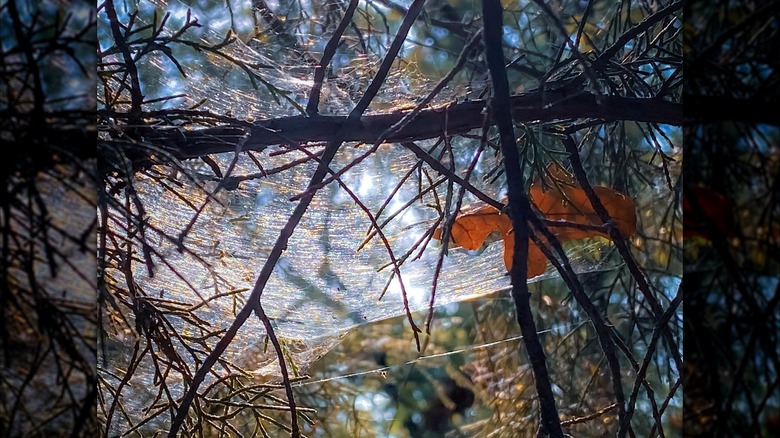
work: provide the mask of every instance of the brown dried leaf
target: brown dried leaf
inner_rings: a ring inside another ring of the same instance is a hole
[[[576,185],[572,177],[556,164],[551,164],[548,169],[555,183],[542,189],[542,184],[538,181],[531,185],[530,192],[531,200],[546,219],[566,221],[574,224],[600,226],[602,222],[592,207],[583,189]],[[504,260],[507,271],[511,270],[514,248],[514,238],[510,217],[494,207],[488,205],[462,213],[456,218],[451,231],[451,245],[469,250],[476,250],[496,240],[496,235],[504,241]],[[626,239],[636,232],[636,207],[633,200],[621,193],[604,186],[593,186],[594,191],[615,223],[621,235]],[[568,227],[551,227],[550,231],[562,242],[598,236],[609,237],[606,233],[599,230],[580,229]],[[529,239],[528,262],[528,279],[542,274],[545,270],[547,261],[540,248]],[[432,236],[441,241],[442,229],[438,228]]]

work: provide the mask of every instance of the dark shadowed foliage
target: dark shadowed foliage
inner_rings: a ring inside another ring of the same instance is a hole
[[[685,101],[686,105],[684,181],[685,255],[685,436],[774,436],[780,432],[779,358],[780,272],[778,245],[780,241],[778,183],[780,172],[780,119],[775,109],[779,99],[780,7],[774,2],[688,2],[685,38]]]
[[[4,156],[0,163],[0,237],[2,241],[0,295],[0,436],[95,436],[99,430],[96,417],[97,395],[96,349],[97,327],[95,265],[96,196],[95,123],[95,51],[96,13],[89,2],[75,1],[42,2],[13,0],[0,2],[0,137]]]

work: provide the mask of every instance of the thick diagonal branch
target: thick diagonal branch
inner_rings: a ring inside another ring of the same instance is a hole
[[[302,198],[282,229],[246,303],[238,313],[232,324],[196,372],[177,410],[169,432],[169,438],[174,438],[185,420],[190,406],[197,394],[197,390],[211,369],[233,340],[239,329],[254,311],[263,321],[263,315],[260,300],[266,285],[279,259],[287,249],[289,240],[314,197],[314,193]],[[409,12],[400,27],[377,73],[363,96],[351,112],[345,123],[330,140],[324,151],[319,164],[311,178],[309,188],[318,185],[326,175],[329,166],[348,133],[359,123],[360,118],[385,81],[395,59],[411,27],[422,8],[425,0],[415,0],[409,8]],[[292,426],[292,438],[301,436],[298,429],[294,404],[291,401]],[[288,396],[292,396],[288,378],[285,382],[288,390]],[[283,361],[284,357],[279,357],[279,362]]]

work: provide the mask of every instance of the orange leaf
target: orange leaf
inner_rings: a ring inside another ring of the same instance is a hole
[[[601,225],[602,221],[594,211],[584,191],[576,185],[571,176],[556,164],[551,164],[548,169],[556,184],[543,189],[538,181],[531,185],[530,192],[531,199],[546,219],[561,220],[582,225]],[[511,270],[514,248],[514,237],[510,217],[490,205],[459,214],[456,218],[451,231],[451,244],[469,250],[476,250],[501,238],[504,244],[504,260],[507,271]],[[594,191],[615,223],[621,235],[626,238],[634,234],[636,230],[635,204],[630,198],[612,189],[601,186],[593,186]],[[596,230],[590,230],[567,227],[551,227],[550,230],[561,242],[597,236],[609,237],[606,233]],[[528,279],[542,274],[546,268],[547,260],[540,248],[529,238],[528,255]],[[434,231],[433,237],[439,241],[442,236],[442,228]]]
[[[530,194],[532,201],[544,215],[546,219],[555,220],[561,220],[582,225],[602,225],[602,221],[593,208],[584,190],[577,186],[570,175],[558,165],[554,163],[548,166],[548,170],[555,180],[555,185],[543,189],[538,181],[531,185]],[[622,237],[627,238],[636,232],[636,220],[635,204],[631,199],[619,192],[603,186],[593,186],[594,191],[615,223]],[[605,233],[594,230],[587,230],[565,227],[557,227],[551,230],[561,241],[573,240],[597,236],[610,237]]]
[[[467,250],[476,250],[486,244],[491,243],[498,239],[492,239],[488,242],[484,241],[494,232],[498,232],[502,239],[512,228],[511,221],[508,216],[503,214],[494,207],[488,205],[469,212],[462,213],[458,216],[453,224],[451,232],[451,238],[452,246],[461,247]],[[441,240],[442,229],[439,228],[434,231],[433,237],[438,240]]]
[[[488,205],[474,210],[462,213],[456,218],[451,231],[451,240],[452,246],[461,247],[467,250],[476,250],[499,239],[503,239],[504,249],[504,260],[507,271],[511,270],[513,260],[514,244],[514,238],[510,217],[493,207]],[[547,259],[538,247],[529,238],[528,263],[528,273],[527,278],[532,278],[542,274],[546,270]],[[442,227],[434,231],[433,237],[439,241],[442,237]],[[497,234],[497,238],[492,236]]]

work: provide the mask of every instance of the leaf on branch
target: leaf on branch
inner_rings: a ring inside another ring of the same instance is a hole
[[[584,190],[578,186],[571,175],[556,163],[551,163],[547,169],[553,184],[543,184],[538,180],[531,185],[530,192],[530,198],[544,216],[545,219],[568,222],[581,225],[599,226],[603,225],[602,220],[594,210]],[[623,238],[628,238],[636,232],[636,206],[633,200],[626,195],[604,186],[592,186],[595,193],[601,201]],[[605,231],[564,227],[551,231],[562,241],[574,240],[598,236],[609,237]]]
[[[547,169],[553,183],[543,184],[538,179],[530,187],[530,199],[545,219],[560,222],[560,226],[551,226],[550,231],[562,243],[567,241],[599,236],[609,238],[600,218],[593,208],[584,190],[577,185],[569,174],[554,162]],[[504,240],[504,260],[506,269],[510,270],[513,261],[514,241],[513,231],[510,216],[492,206],[487,205],[460,213],[452,225],[450,246],[472,251],[484,249],[488,245],[498,240]],[[636,206],[632,199],[621,193],[604,186],[593,186],[594,191],[601,201],[622,237],[627,238],[636,232]],[[547,260],[540,248],[529,238],[528,251],[528,264],[527,279],[543,274],[546,269]],[[441,240],[443,231],[441,227],[434,231],[433,238]]]

